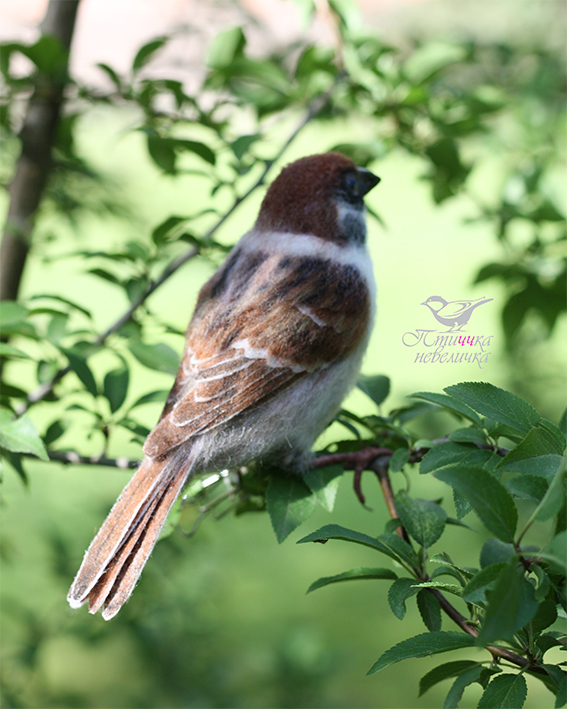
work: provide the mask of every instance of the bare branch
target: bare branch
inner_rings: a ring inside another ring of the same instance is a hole
[[[35,217],[51,168],[51,154],[62,104],[65,80],[38,73],[34,92],[29,102],[20,135],[22,148],[9,189],[9,207],[0,252],[0,301],[17,299],[21,279],[27,257]],[[50,0],[42,25],[42,34],[55,37],[68,53],[73,33],[79,0]]]
[[[58,451],[48,450],[48,454],[50,461],[59,462],[66,465],[92,465],[117,468],[122,469],[136,469],[139,465],[139,461],[121,457],[117,458],[109,458],[103,455],[89,456],[83,456],[78,454],[74,451]]]

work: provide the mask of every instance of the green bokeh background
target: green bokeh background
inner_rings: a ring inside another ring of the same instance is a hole
[[[363,510],[351,490],[351,474],[344,474],[333,516],[321,511],[279,546],[265,514],[207,519],[191,539],[176,532],[159,543],[131,601],[111,623],[68,607],[64,597],[85,549],[130,474],[115,470],[32,462],[27,489],[10,469],[4,476],[2,519],[2,666],[5,707],[299,707],[440,707],[450,683],[446,682],[417,699],[418,679],[439,662],[439,657],[405,661],[368,678],[364,673],[391,644],[425,630],[413,604],[403,624],[392,615],[387,602],[387,583],[366,581],[329,587],[308,595],[304,593],[313,580],[357,566],[383,565],[370,551],[336,543],[295,546],[298,538],[331,521],[374,535],[382,531],[387,518],[377,483],[369,476],[362,481],[371,511]],[[387,227],[369,220],[369,241],[378,283],[378,318],[364,366],[365,374],[387,373],[393,385],[385,410],[403,404],[407,395],[416,390],[440,391],[443,387],[462,380],[486,380],[505,387],[520,379],[543,414],[556,421],[566,399],[562,382],[566,321],[562,319],[551,342],[539,344],[514,371],[505,353],[499,318],[505,296],[499,283],[471,284],[480,266],[501,254],[489,226],[463,223],[475,210],[464,196],[434,207],[428,184],[420,179],[422,163],[397,152],[372,166],[383,181],[368,199]],[[108,250],[127,238],[148,238],[149,229],[169,215],[195,211],[208,187],[196,177],[167,178],[160,175],[147,159],[141,134],[124,134],[132,116],[97,109],[81,119],[80,151],[117,182],[137,218],[132,221],[85,219],[77,236],[58,217],[45,218],[41,228],[58,234],[57,251],[44,247],[52,260],[44,261],[39,253],[28,265],[22,295],[48,291],[73,298],[92,310],[101,330],[126,308],[110,285],[84,273],[84,261],[67,256],[80,244]],[[484,370],[473,364],[427,365],[414,362],[415,354],[400,341],[405,331],[436,327],[430,312],[420,304],[431,294],[451,299],[493,297],[471,319],[472,334],[493,335],[491,354]],[[180,270],[151,300],[151,308],[175,328],[185,328],[199,288],[213,270],[213,265],[193,260]],[[360,125],[335,123],[332,127],[307,127],[286,155],[284,162],[353,139],[362,139]],[[456,552],[463,564],[477,565],[482,539],[478,534],[451,527],[438,548]],[[501,185],[503,156],[496,155],[473,174],[473,183],[484,198]],[[222,230],[219,238],[231,244],[254,220],[262,194],[255,195]],[[170,378],[135,364],[130,396],[170,385]],[[447,488],[434,479],[413,479],[411,491],[430,498],[447,495]],[[551,706],[551,694],[530,677],[527,709]],[[108,454],[137,456],[138,448],[117,436]],[[346,403],[358,412],[372,411],[372,403],[356,390]],[[160,411],[157,404],[140,409],[139,419],[151,427]],[[468,689],[460,707],[475,707],[482,689],[477,684]],[[479,658],[483,652],[471,650],[446,659]],[[96,452],[97,441],[84,441],[80,450]],[[38,406],[33,417],[41,431],[44,413]],[[180,352],[181,338],[172,335],[167,342]],[[76,440],[61,439],[61,446],[78,447]],[[558,190],[564,187],[564,177],[558,176]],[[454,629],[444,618],[443,629]]]

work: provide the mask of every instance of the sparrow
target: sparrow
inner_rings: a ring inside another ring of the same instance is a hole
[[[366,245],[366,225],[363,198],[381,179],[336,151],[302,158],[285,167],[266,192],[255,226],[239,240],[222,266],[202,288],[188,329],[180,367],[159,421],[144,443],[142,463],[119,497],[87,551],[67,597],[73,609],[87,603],[91,614],[101,610],[104,620],[115,616],[132,592],[170,510],[191,476],[244,465],[252,460],[276,461],[279,467],[299,476],[309,468],[312,445],[336,414],[345,395],[355,383],[369,338],[375,313],[375,285],[370,257]]]
[[[449,302],[439,296],[431,296],[421,305],[426,305],[431,311],[438,322],[444,325],[450,326],[449,332],[455,330],[461,330],[463,326],[467,324],[471,316],[474,309],[494,299],[491,298],[481,298],[474,300],[458,300]],[[432,303],[437,306],[433,307]]]

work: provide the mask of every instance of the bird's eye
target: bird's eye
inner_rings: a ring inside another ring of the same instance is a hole
[[[354,195],[358,195],[358,182],[357,175],[352,173],[348,173],[346,177],[345,182],[346,187],[349,192]]]

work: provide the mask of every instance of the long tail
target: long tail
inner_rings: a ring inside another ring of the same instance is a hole
[[[67,598],[71,607],[77,608],[88,601],[90,613],[95,613],[102,607],[102,617],[107,621],[116,614],[129,597],[156,542],[170,509],[183,488],[191,467],[191,460],[185,460],[181,466],[174,455],[166,459],[159,460],[146,457],[133,477],[124,489],[85,554],[82,564],[70,589]]]

